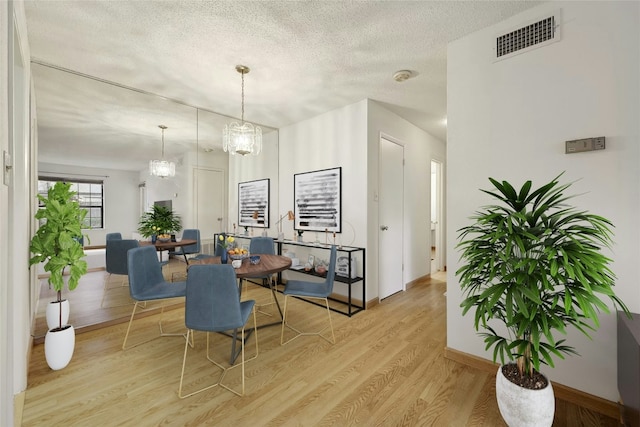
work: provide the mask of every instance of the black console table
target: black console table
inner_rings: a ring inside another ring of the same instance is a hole
[[[337,245],[339,264],[336,268],[335,282],[343,283],[347,285],[347,292],[346,301],[332,297],[328,297],[332,301],[338,303],[338,308],[331,306],[331,310],[350,317],[355,314],[365,309],[366,301],[366,283],[365,278],[366,264],[366,252],[365,248]],[[283,255],[284,251],[287,247],[298,247],[305,248],[309,251],[326,251],[328,261],[331,244],[307,242],[302,242],[284,239],[280,240],[274,238],[278,255]],[[296,268],[293,266],[288,270],[293,272],[323,278],[326,276],[316,273],[314,270],[306,271],[302,268]],[[362,295],[362,300],[359,304],[353,301],[353,286],[357,286],[361,289]],[[250,240],[252,236],[241,234],[228,233],[227,236],[232,236],[236,239],[245,239]],[[314,301],[305,299],[306,302],[324,307],[325,306]],[[306,257],[300,259],[300,265],[304,266],[307,261]],[[278,283],[282,283],[282,274],[278,273]],[[362,271],[362,276],[356,275],[356,270]],[[217,243],[218,233],[213,237]],[[358,262],[361,266],[361,270],[356,268]]]

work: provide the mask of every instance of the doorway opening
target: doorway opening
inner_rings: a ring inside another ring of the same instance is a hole
[[[433,274],[444,269],[444,257],[443,233],[442,229],[443,225],[443,171],[442,162],[431,159],[431,215],[429,239],[431,247],[430,253],[431,257],[430,262],[430,273]]]

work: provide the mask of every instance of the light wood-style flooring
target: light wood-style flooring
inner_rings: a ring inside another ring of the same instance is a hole
[[[102,270],[91,271],[82,277],[77,288],[72,291],[65,290],[62,295],[64,299],[69,299],[71,307],[69,323],[79,332],[101,328],[105,326],[128,321],[133,305],[133,301],[130,297],[127,277],[123,275],[108,275],[103,268]],[[48,303],[56,300],[56,292],[50,289],[46,278],[40,278],[40,296],[33,335],[37,343],[42,343],[47,330],[45,311]],[[185,280],[186,265],[181,258],[171,258],[168,264],[163,267],[163,274],[167,280]],[[107,292],[104,291],[105,278],[107,282]]]
[[[446,313],[444,276],[436,276],[444,280],[425,278],[407,291],[393,296],[351,318],[332,312],[337,342],[334,346],[316,337],[302,337],[280,347],[280,327],[269,327],[258,330],[259,357],[246,364],[246,395],[240,398],[219,387],[183,400],[177,394],[185,340],[181,338],[160,338],[126,351],[121,348],[127,324],[117,324],[77,335],[74,357],[68,367],[60,371],[51,371],[44,360],[43,345],[35,346],[32,354],[23,414],[23,426],[351,426],[503,426],[495,400],[494,375],[451,361],[443,356],[446,343]],[[557,400],[555,426],[618,426],[617,421],[572,404]],[[204,356],[205,335],[196,332],[196,348],[189,355],[187,388],[201,386],[213,379],[214,369]],[[326,310],[295,299],[290,305],[290,322],[305,328],[321,327],[326,320]],[[158,314],[134,321],[132,341],[157,334]],[[181,332],[184,328],[184,308],[177,308],[165,313],[165,329]],[[227,361],[230,338],[212,333],[215,358]],[[260,304],[269,302],[270,294],[266,289],[250,285],[243,297],[256,299]],[[239,386],[239,368],[227,375],[231,386]],[[263,314],[258,314],[258,324],[274,320]],[[250,356],[255,350],[251,339],[246,350]],[[264,311],[274,313],[274,306],[267,306]]]

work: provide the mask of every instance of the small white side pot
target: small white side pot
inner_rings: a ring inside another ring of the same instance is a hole
[[[47,325],[49,330],[58,327],[60,324],[59,313],[62,308],[62,325],[68,324],[70,309],[69,300],[66,299],[61,302],[55,301],[49,303],[46,308],[46,317]]]
[[[52,370],[58,370],[62,369],[68,365],[73,355],[75,344],[75,331],[72,325],[65,325],[63,330],[57,331],[49,330],[45,337],[45,356],[47,363]]]
[[[521,387],[508,380],[502,373],[502,366],[499,366],[496,378],[496,396],[500,412],[507,425],[511,427],[547,427],[552,426],[555,408],[555,402],[553,390],[550,380],[544,389],[538,390],[532,390]]]

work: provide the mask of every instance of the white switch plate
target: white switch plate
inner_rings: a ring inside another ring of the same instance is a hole
[[[565,144],[565,153],[568,154],[605,149],[605,137],[603,136],[601,137],[589,138],[566,141]]]

